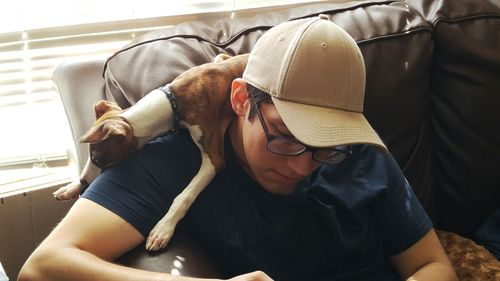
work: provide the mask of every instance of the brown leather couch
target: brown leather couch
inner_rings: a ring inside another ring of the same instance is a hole
[[[147,34],[124,47],[106,61],[93,61],[62,65],[56,69],[54,75],[76,139],[92,124],[91,103],[104,98],[116,101],[123,107],[128,107],[150,91],[170,81],[187,68],[210,61],[216,54],[223,52],[234,55],[249,52],[258,38],[272,26],[288,20],[324,14],[348,32],[358,43],[364,56],[367,72],[365,114],[390,149],[437,228],[447,230],[470,238],[492,211],[500,208],[500,185],[496,177],[500,166],[500,16],[500,3],[496,0],[409,0],[405,1],[354,1],[339,3],[335,1],[289,7],[279,7],[251,18],[224,19],[215,23],[191,22]],[[189,234],[180,231],[166,251],[153,255],[147,254],[141,246],[120,259],[122,263],[136,267],[165,272],[176,271],[197,276],[216,276],[217,269],[203,254],[203,250]],[[79,145],[78,151],[81,164],[86,160],[87,147]],[[70,81],[80,80],[78,90]]]

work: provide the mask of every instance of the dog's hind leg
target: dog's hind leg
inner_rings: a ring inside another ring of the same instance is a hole
[[[146,250],[155,251],[165,247],[172,237],[177,224],[184,216],[194,201],[203,190],[211,181],[215,177],[216,173],[215,167],[207,154],[199,143],[202,134],[198,127],[199,126],[190,126],[186,126],[189,130],[193,139],[200,150],[202,158],[200,169],[188,185],[174,200],[167,214],[158,222],[150,233],[146,241]]]

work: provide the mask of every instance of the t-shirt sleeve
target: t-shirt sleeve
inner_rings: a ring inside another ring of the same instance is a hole
[[[381,214],[380,228],[383,247],[386,256],[393,256],[407,249],[420,240],[432,227],[432,223],[426,213],[413,191],[409,183],[405,177],[394,159],[391,155],[387,155],[386,158],[388,177],[388,187],[383,200],[383,208]]]
[[[187,132],[182,132],[163,136],[151,142],[128,158],[112,166],[101,173],[81,197],[91,200],[113,212],[121,217],[133,226],[146,237],[155,224],[165,215],[174,199],[187,185],[199,169],[201,161],[199,151]]]

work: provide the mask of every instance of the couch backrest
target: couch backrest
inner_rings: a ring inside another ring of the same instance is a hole
[[[500,184],[496,178],[500,165],[500,68],[500,2],[496,0],[487,0],[445,1],[445,2],[425,0],[407,1],[433,25],[434,56],[431,74],[431,97],[429,106],[432,141],[432,157],[435,197],[437,207],[436,220],[444,228],[458,231],[467,235],[472,233],[493,210],[500,209]]]
[[[214,25],[201,22],[191,22],[149,33],[126,46],[107,61],[104,73],[108,98],[116,101],[123,107],[128,107],[154,88],[165,84],[190,67],[208,62],[218,53],[240,54],[249,52],[258,38],[271,27],[284,21],[324,14],[348,32],[358,43],[364,56],[367,72],[365,115],[379,133],[402,168],[420,200],[438,226],[467,235],[495,208],[499,208],[500,189],[493,179],[494,158],[500,159],[500,134],[493,118],[500,115],[494,111],[483,112],[482,107],[491,110],[500,96],[499,86],[494,77],[499,74],[500,61],[498,47],[499,8],[488,1],[470,1],[459,10],[464,13],[454,14],[453,0],[445,1],[379,1],[353,1],[342,3],[325,3],[305,5],[262,14],[252,18],[221,20]],[[489,48],[485,53],[477,47],[485,45]],[[484,197],[489,201],[485,204],[476,200]],[[463,221],[463,213],[468,217],[467,221]],[[474,76],[468,75],[473,67]],[[482,28],[495,28],[488,32]],[[464,114],[470,123],[464,122]],[[484,9],[492,9],[488,14]]]

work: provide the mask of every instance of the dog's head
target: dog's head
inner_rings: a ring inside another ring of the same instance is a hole
[[[134,136],[132,128],[119,114],[122,110],[119,106],[114,103],[107,101],[100,101],[94,105],[96,117],[96,121],[93,127],[82,136],[79,141],[82,143],[89,143],[89,152],[91,161],[98,167],[102,169],[106,168],[124,159],[133,153],[137,147],[137,140]]]

